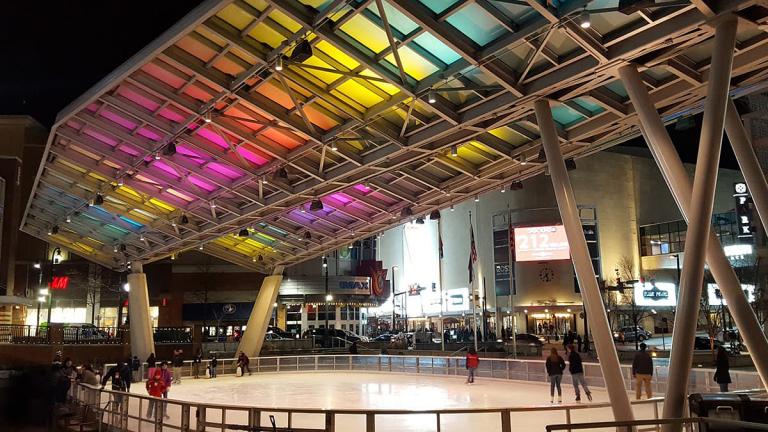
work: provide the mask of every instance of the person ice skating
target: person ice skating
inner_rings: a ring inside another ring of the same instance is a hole
[[[111,390],[119,392],[127,392],[128,388],[127,385],[126,378],[123,374],[127,366],[123,362],[119,362],[116,366],[111,367],[103,377],[101,383],[101,389],[103,390],[107,383],[111,378]],[[113,400],[116,411],[120,408],[123,399],[123,395],[117,393],[113,395],[114,399]]]
[[[166,399],[168,398],[168,394],[172,384],[172,376],[171,372],[168,368],[168,362],[163,361],[160,366],[161,379],[165,385],[165,388],[161,396]],[[163,403],[162,407],[165,419],[170,418],[167,412],[166,405],[167,404]]]
[[[582,360],[579,354],[575,350],[574,344],[570,344],[568,347],[570,351],[568,355],[569,371],[571,374],[576,397],[576,402],[581,402],[579,385],[581,385],[589,401],[592,401],[591,393],[585,381]]]
[[[237,367],[240,367],[241,371],[241,374],[244,375],[247,371],[249,376],[250,374],[251,376],[251,372],[249,368],[249,358],[242,352],[240,352],[237,361]]]
[[[210,378],[216,378],[216,369],[218,364],[218,360],[215,353],[211,353],[209,363]]]
[[[550,382],[550,387],[551,403],[554,403],[554,396],[555,388],[557,389],[558,399],[558,403],[562,403],[562,395],[561,384],[563,372],[566,366],[563,358],[558,354],[557,349],[553,347],[550,354],[547,358],[545,363],[546,369]]]
[[[716,370],[714,376],[714,381],[719,384],[720,392],[728,392],[728,386],[732,381],[729,372],[729,361],[727,351],[721,346],[718,347],[716,362]]]
[[[582,352],[583,339],[582,338],[580,334],[577,334],[576,336],[577,350],[578,352]]]
[[[133,356],[131,363],[132,377],[132,382],[138,382],[142,380],[142,374],[140,373],[141,363],[141,362],[137,356]]]
[[[641,400],[642,388],[645,384],[647,399],[652,397],[651,381],[653,373],[653,361],[651,356],[646,351],[647,346],[644,342],[639,345],[640,351],[634,356],[632,367],[632,374],[635,379],[636,389],[636,399]]]
[[[357,341],[353,341],[349,348],[349,353],[353,355],[359,354],[358,353],[358,343]]]
[[[147,366],[147,376],[149,377],[153,375],[154,374],[154,370],[156,367],[156,358],[154,353],[151,353],[146,360]]]
[[[55,402],[61,404],[66,403],[72,381],[76,375],[71,359],[67,357],[64,361],[58,363],[54,362],[52,368],[54,380],[55,392]]]
[[[479,365],[479,357],[477,353],[474,348],[470,347],[466,356],[466,366],[468,373],[467,383],[470,384],[474,383],[474,378],[476,370]]]
[[[180,385],[181,381],[183,362],[182,351],[183,350],[179,349],[178,350],[174,350],[174,354],[172,362],[173,370],[173,382]]]
[[[154,375],[150,377],[146,384],[146,389],[149,395],[155,398],[162,398],[167,389],[162,375],[162,371],[158,369],[154,369]],[[152,418],[154,414],[160,416],[162,409],[162,404],[154,399],[148,399],[148,407],[146,415],[147,418]]]
[[[202,362],[203,353],[202,348],[199,348],[192,363],[192,369],[194,378],[197,379],[199,378],[200,370],[200,366]]]

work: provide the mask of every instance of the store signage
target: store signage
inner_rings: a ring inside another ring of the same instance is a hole
[[[229,303],[224,305],[223,304],[222,310],[224,314],[231,314],[235,313],[236,309],[236,305],[231,303]]]
[[[570,259],[570,254],[569,247],[565,231],[562,225],[548,226],[522,227],[514,228],[514,251],[516,261],[536,261],[565,260]]]
[[[752,200],[745,182],[736,182],[734,185],[734,191],[733,195],[735,200],[735,205],[737,221],[739,232],[738,237],[743,238],[747,238],[752,237],[753,233],[752,224],[752,212],[750,206]]]
[[[714,306],[727,305],[727,303],[723,297],[721,292],[717,284],[709,283],[707,285],[709,306]],[[755,286],[751,284],[741,284],[742,290],[750,303],[753,303],[755,300]]]
[[[634,284],[634,295],[635,303],[639,306],[676,306],[676,301],[675,284],[663,282],[639,282]]]
[[[751,255],[753,252],[753,246],[750,244],[735,244],[733,245],[728,245],[723,247],[724,252],[727,257],[743,258],[746,255]]]
[[[50,284],[50,289],[55,290],[65,290],[68,286],[69,281],[69,277],[67,276],[54,276]]]
[[[448,290],[445,291],[446,300],[445,298],[446,311],[451,312],[462,312],[470,309],[469,302],[469,288],[457,288]]]
[[[408,287],[408,295],[411,296],[416,296],[420,295],[422,291],[426,290],[426,287],[420,286],[417,284],[410,284]]]
[[[370,278],[366,277],[347,277],[345,278],[339,278],[336,292],[342,294],[361,294],[370,295],[371,291]]]

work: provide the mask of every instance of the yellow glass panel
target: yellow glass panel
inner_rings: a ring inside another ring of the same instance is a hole
[[[348,80],[337,87],[338,90],[355,100],[357,102],[368,108],[382,101],[383,99],[371,91],[360,84],[352,80]]]
[[[217,17],[218,16],[240,30],[244,29],[253,19],[254,17],[234,5],[229,5],[217,13]]]
[[[97,244],[102,245],[104,243],[96,239],[91,237],[87,237],[87,239]]]
[[[438,70],[437,67],[414,52],[413,50],[406,46],[398,48],[398,50],[405,72],[409,75],[418,80],[421,80]],[[390,54],[384,58],[393,65],[396,65],[396,61],[393,54]]]
[[[78,172],[82,173],[86,172],[86,170],[80,167],[60,158],[58,158],[57,160],[56,158],[56,163],[59,163]]]
[[[152,197],[149,201],[150,203],[159,208],[168,212],[172,212],[176,208],[162,201],[158,200]]]
[[[276,238],[273,237],[266,234],[260,233],[255,233],[256,237],[258,237],[266,239],[266,240],[271,242],[276,241]]]
[[[318,78],[327,84],[331,83],[341,77],[342,75],[329,72],[322,71],[314,69],[303,69],[308,73]],[[315,55],[304,62],[305,64],[324,68],[335,69],[329,65],[316,57]]]
[[[400,89],[396,86],[391,84],[378,81],[368,81],[371,83],[391,95],[394,95],[400,92]],[[369,69],[366,69],[359,73],[361,75],[373,77],[377,78],[381,78],[381,76],[375,73]]]
[[[72,244],[82,249],[87,251],[87,252],[91,253],[95,250],[93,248],[83,243],[79,242],[76,242]]]
[[[103,182],[108,182],[108,179],[105,177],[95,173],[89,173],[89,177],[96,179]]]
[[[167,191],[171,194],[182,199],[186,201],[192,201],[195,199],[185,194],[180,191],[173,189],[168,188]]]
[[[263,23],[255,27],[249,34],[253,38],[268,45],[273,48],[279,46],[286,38],[279,33],[274,30],[270,27]]]
[[[358,62],[337,48],[333,45],[324,40],[318,42],[315,46],[315,48],[320,50],[332,58],[351,70],[356,68],[360,65]]]
[[[132,189],[126,186],[121,186],[116,189],[116,191],[127,195],[135,199],[140,201],[142,199],[140,194],[135,191]]]
[[[276,10],[269,14],[269,17],[293,33],[297,32],[301,29],[301,25],[280,11]]]
[[[266,0],[245,0],[246,3],[262,12],[267,6],[268,5]]]
[[[356,16],[340,27],[343,31],[376,53],[380,52],[389,45],[386,34],[383,29],[374,24],[366,18],[360,15]]]

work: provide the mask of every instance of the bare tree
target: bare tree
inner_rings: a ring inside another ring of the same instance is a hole
[[[716,310],[712,310],[709,300],[709,294],[705,286],[700,300],[699,317],[699,326],[705,329],[710,339],[710,349],[714,358],[715,353],[715,340],[719,332],[722,328],[723,321],[722,319],[723,315],[722,310],[724,307],[721,300],[718,310],[715,304]]]
[[[643,320],[653,315],[652,309],[647,307],[638,305],[636,300],[635,285],[636,282],[634,270],[634,264],[632,260],[629,256],[624,255],[620,257],[616,265],[615,271],[616,277],[616,289],[619,294],[619,303],[628,307],[628,311],[635,335],[635,347],[639,350],[640,336],[636,331]],[[653,279],[650,284],[654,284]]]

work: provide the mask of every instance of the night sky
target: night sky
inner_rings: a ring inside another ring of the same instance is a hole
[[[0,57],[4,65],[0,69],[0,115],[30,115],[49,128],[59,111],[171,26],[199,4],[202,0],[73,0],[48,2],[13,0],[3,2],[3,10],[0,14]],[[696,127],[681,131],[675,130],[674,125],[668,128],[684,162],[694,163],[698,144],[698,130],[701,124],[701,114],[695,117]],[[735,160],[726,139],[721,160],[722,167],[737,168]],[[635,139],[621,145],[627,147],[646,147],[643,139]]]

